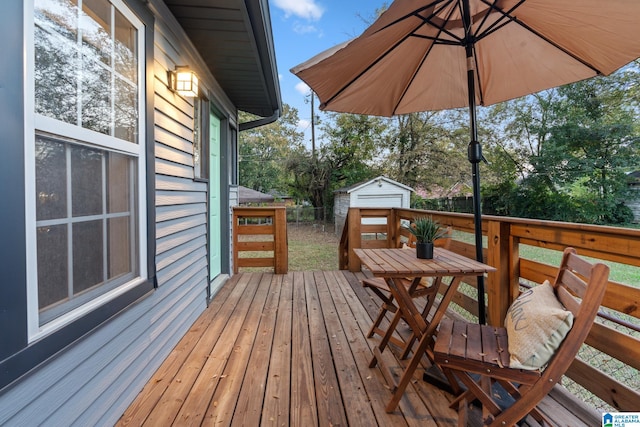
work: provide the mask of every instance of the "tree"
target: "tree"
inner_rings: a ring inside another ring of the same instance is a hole
[[[330,113],[322,128],[324,143],[318,150],[318,155],[314,158],[309,150],[303,149],[295,150],[290,157],[287,166],[293,177],[292,189],[298,197],[304,198],[310,201],[314,207],[331,207],[333,203],[333,190],[343,186],[352,184],[371,177],[375,174],[375,167],[373,161],[377,153],[376,148],[380,143],[381,135],[384,130],[384,123],[382,119],[376,117],[348,114]]]
[[[498,104],[490,108],[486,122],[492,133],[493,154],[497,159],[511,164],[518,180],[524,180],[533,173],[545,174],[547,166],[541,160],[546,153],[547,147],[547,142],[554,117],[552,107],[557,101],[559,97],[556,88],[546,91],[509,101]],[[512,175],[504,178],[513,179]]]
[[[515,187],[507,182],[514,178],[507,175],[504,180],[488,190],[492,195],[492,202],[501,209],[508,209],[510,215],[592,223],[621,222],[628,220],[630,212],[623,203],[628,194],[626,186],[625,172],[638,163],[638,128],[634,125],[638,116],[637,87],[638,64],[633,64],[609,77],[592,79],[500,104],[492,108],[489,114],[495,135],[495,154],[504,165],[512,164],[519,184]]]
[[[583,221],[598,223],[619,222],[627,220],[628,213],[621,215],[625,200],[629,195],[624,172],[638,164],[640,135],[634,130],[635,112],[630,102],[625,102],[627,85],[627,80],[624,74],[616,74],[607,78],[595,78],[564,87],[559,90],[563,98],[557,106],[557,126],[552,129],[551,140],[558,150],[568,154],[561,163],[557,164],[555,177],[558,184],[567,186],[578,203],[584,216]]]
[[[413,113],[389,118],[389,125],[384,142],[385,158],[382,163],[385,172],[389,177],[414,188],[429,191],[437,189],[439,193],[445,192],[459,183],[467,183],[470,179],[468,163],[466,159],[466,149],[468,142],[468,134],[462,122],[464,116],[461,110]]]
[[[283,104],[283,113],[279,120],[271,124],[244,131],[239,133],[239,166],[240,184],[258,191],[266,191],[275,189],[281,191],[287,191],[290,179],[287,174],[286,163],[292,151],[302,146],[304,135],[296,130],[298,119],[298,111],[287,104]],[[240,112],[240,120],[244,122],[256,119],[249,114]]]

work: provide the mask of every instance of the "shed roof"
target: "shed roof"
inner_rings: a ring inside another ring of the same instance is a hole
[[[239,186],[239,203],[269,203],[274,201],[274,196],[249,188],[243,186]]]
[[[269,9],[267,0],[164,0],[206,63],[211,72],[234,104],[240,110],[264,117],[276,116],[281,110],[281,98]]]
[[[359,189],[372,183],[385,181],[390,184],[409,191],[414,192],[415,190],[410,187],[384,176],[378,176],[378,177],[368,180],[334,190],[334,193],[350,193]]]

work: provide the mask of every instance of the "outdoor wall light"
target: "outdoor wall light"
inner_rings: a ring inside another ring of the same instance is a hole
[[[198,97],[198,78],[195,72],[191,70],[188,66],[176,66],[174,71],[169,71],[169,86],[171,90],[185,97]]]

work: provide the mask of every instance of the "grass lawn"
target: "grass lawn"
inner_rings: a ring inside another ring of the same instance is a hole
[[[338,248],[339,240],[333,230],[333,226],[327,227],[324,232],[320,226],[315,227],[308,225],[299,225],[289,224],[288,229],[289,257],[289,271],[333,271],[338,270]]]
[[[622,283],[636,287],[640,287],[640,268],[634,266],[607,261],[602,261],[610,267],[610,280]],[[562,252],[533,246],[525,245],[520,245],[520,251],[521,257],[554,266],[560,265]],[[473,234],[454,231],[454,239],[473,244],[474,240]],[[593,261],[593,258],[586,258]],[[485,247],[486,245],[486,237],[485,239]]]

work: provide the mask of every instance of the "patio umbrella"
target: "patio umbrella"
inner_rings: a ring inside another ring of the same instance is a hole
[[[396,0],[361,36],[325,51],[290,70],[308,84],[320,99],[322,110],[371,115],[388,116],[422,111],[469,107],[470,139],[468,155],[472,168],[476,254],[478,260],[482,261],[482,241],[479,163],[483,158],[476,127],[476,105],[489,105],[598,75],[607,75],[640,56],[640,0]],[[478,282],[479,321],[485,324],[484,282]]]

